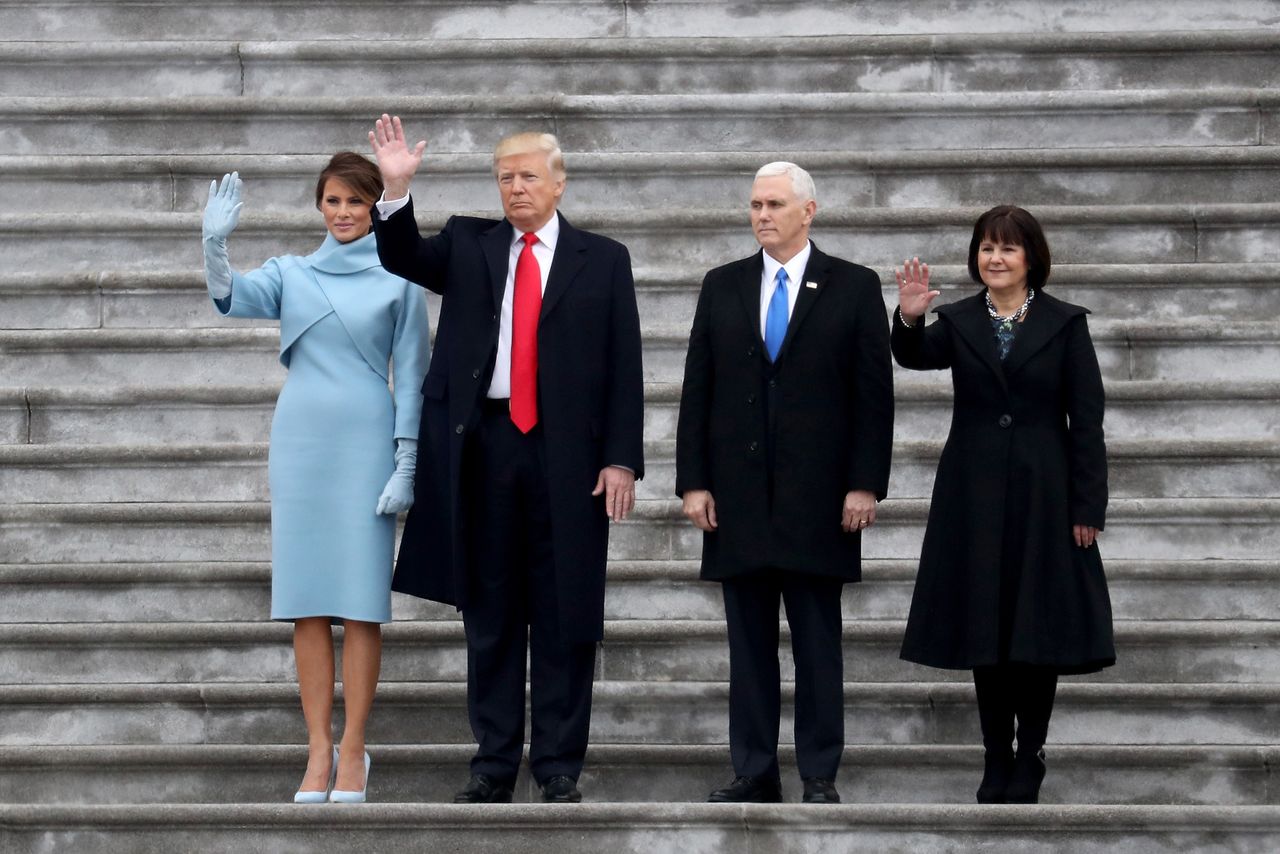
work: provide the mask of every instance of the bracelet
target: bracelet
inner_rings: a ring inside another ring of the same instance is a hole
[[[915,323],[908,323],[902,313],[900,304],[896,310],[899,321],[902,325],[908,328],[914,328],[924,318],[918,318]]]

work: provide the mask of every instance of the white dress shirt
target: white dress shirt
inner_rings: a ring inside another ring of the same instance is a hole
[[[487,398],[501,399],[510,397],[510,373],[515,269],[524,246],[523,233],[512,228],[509,259],[500,312],[500,325],[496,359],[492,379],[487,392]],[[545,292],[559,234],[559,214],[553,216],[543,227],[535,232],[538,238],[532,249],[534,256],[538,263],[541,280],[542,294]],[[380,199],[376,204],[380,219],[384,220],[408,204],[409,196],[389,202]]]
[[[776,279],[778,268],[786,269],[788,280],[787,288],[788,310],[788,322],[793,314],[804,274],[811,253],[812,245],[808,240],[803,249],[783,265],[762,249],[763,261],[763,268],[760,293],[760,329],[761,339],[765,339],[768,307],[773,297],[777,284]]]

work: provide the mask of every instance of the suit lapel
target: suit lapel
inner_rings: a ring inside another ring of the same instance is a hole
[[[980,294],[948,306],[941,307],[938,312],[950,318],[960,336],[997,378],[1003,388],[1007,390],[1005,367],[1001,364],[997,350],[988,312]]]
[[[760,346],[762,353],[764,343],[761,334],[761,323],[760,290],[763,271],[763,256],[761,250],[743,262],[743,271],[738,285],[741,302],[754,338]]]
[[[586,245],[579,231],[575,228],[561,215],[557,213],[560,220],[560,230],[546,287],[541,304],[540,322],[545,319],[555,306],[586,263]]]
[[[501,310],[510,259],[511,244],[514,233],[510,224],[504,219],[480,235],[479,241],[488,267],[495,315]]]

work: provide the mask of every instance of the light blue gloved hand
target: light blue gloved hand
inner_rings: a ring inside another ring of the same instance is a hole
[[[414,478],[417,454],[417,443],[415,439],[401,438],[396,440],[397,446],[395,453],[395,470],[389,479],[379,499],[376,512],[379,514],[392,515],[408,510],[414,503]]]
[[[211,182],[208,199],[204,213],[202,227],[202,239],[206,282],[210,297],[220,300],[230,296],[232,288],[232,273],[227,251],[226,238],[236,229],[243,204],[240,200],[240,192],[243,185],[237,171],[223,176],[221,186],[215,181]]]

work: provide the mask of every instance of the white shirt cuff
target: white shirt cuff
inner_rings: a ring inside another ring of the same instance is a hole
[[[379,216],[379,220],[385,220],[408,204],[410,198],[409,194],[400,199],[389,201],[385,201],[385,190],[379,200],[375,203]]]

